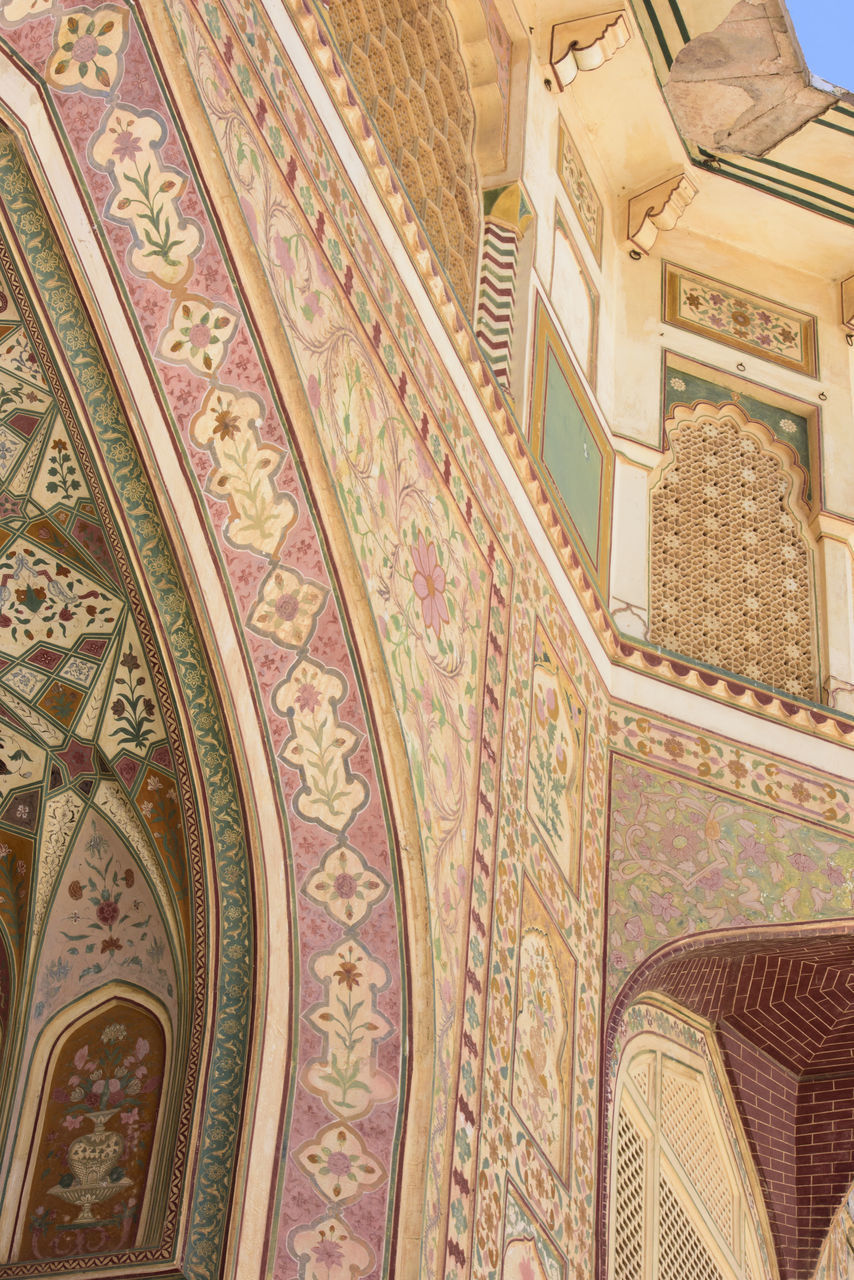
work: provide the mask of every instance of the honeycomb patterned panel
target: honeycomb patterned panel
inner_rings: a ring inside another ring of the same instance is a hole
[[[473,152],[474,116],[466,74],[453,21],[443,0],[326,0],[328,15],[342,56],[370,116],[460,301],[468,310],[472,309],[479,231],[480,201]]]
[[[667,649],[803,697],[816,698],[816,684],[810,580],[810,554],[788,500],[792,482],[779,458],[739,421],[737,408],[707,409],[680,420],[678,412],[670,437],[672,456],[651,494],[650,640]]]
[[[662,1280],[728,1280],[715,1263],[696,1231],[689,1217],[666,1180],[662,1177],[660,1182],[659,1255],[658,1278]]]
[[[614,1245],[614,1280],[644,1280],[644,1203],[646,1144],[628,1116],[621,1111],[618,1124]]]
[[[662,1091],[660,1124],[663,1136],[667,1139],[695,1190],[707,1208],[711,1217],[730,1246],[734,1248],[733,1194],[720,1151],[720,1142],[712,1126],[704,1101],[701,1077],[691,1079],[666,1069],[662,1076]]]

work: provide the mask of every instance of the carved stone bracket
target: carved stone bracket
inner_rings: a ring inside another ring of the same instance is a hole
[[[630,199],[628,207],[628,238],[631,244],[644,255],[649,253],[659,232],[669,230],[674,227],[697,192],[697,187],[686,174],[681,173]]]
[[[579,71],[596,70],[612,58],[630,39],[631,29],[623,11],[614,11],[556,25],[552,30],[550,62],[559,92],[574,80]]]

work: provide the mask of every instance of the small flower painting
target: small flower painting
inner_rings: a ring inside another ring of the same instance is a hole
[[[423,619],[426,627],[433,630],[437,638],[440,638],[442,624],[451,621],[445,597],[446,579],[445,571],[439,563],[434,541],[427,544],[423,532],[419,532],[417,544],[411,551],[414,568],[412,579],[413,590],[421,605]]]
[[[65,13],[60,22],[56,37],[55,47],[47,68],[47,79],[57,88],[69,91],[81,89],[87,92],[100,95],[108,94],[121,75],[122,53],[127,42],[127,11],[110,4],[94,10],[83,10]]]
[[[169,324],[160,341],[160,352],[166,359],[184,363],[202,375],[212,374],[220,366],[226,355],[229,343],[236,329],[237,317],[230,309],[209,302],[202,298],[188,296],[176,301]]]

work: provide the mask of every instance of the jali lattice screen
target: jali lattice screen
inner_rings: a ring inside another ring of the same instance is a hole
[[[651,494],[650,567],[650,639],[664,648],[808,699],[817,697],[814,627],[811,593],[811,552],[798,512],[799,476],[784,460],[783,449],[762,424],[751,422],[736,405],[699,404],[692,408],[677,406],[667,425],[670,451],[655,479]]]

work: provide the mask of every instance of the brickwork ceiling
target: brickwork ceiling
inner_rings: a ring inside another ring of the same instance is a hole
[[[783,1280],[803,1280],[812,1274],[830,1222],[854,1177],[854,938],[845,934],[778,944],[722,944],[662,962],[649,984],[716,1025],[727,1069],[763,1185]]]

